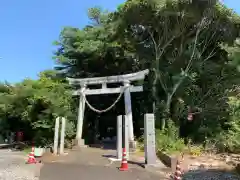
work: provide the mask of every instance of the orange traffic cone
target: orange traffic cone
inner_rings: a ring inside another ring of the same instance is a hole
[[[27,160],[26,164],[36,164],[37,162],[34,155],[34,147],[32,147],[32,149],[28,156],[28,160]]]
[[[119,169],[121,171],[127,171],[128,169],[128,164],[127,159],[126,155],[127,157],[126,148],[123,148],[123,154],[121,166]]]
[[[174,180],[181,180],[182,174],[179,160],[177,160],[176,169],[174,176]]]

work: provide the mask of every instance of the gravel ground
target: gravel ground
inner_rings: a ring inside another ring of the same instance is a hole
[[[226,172],[215,170],[198,170],[194,171],[191,171],[184,174],[183,180],[240,180],[240,178],[239,176],[232,173]]]
[[[20,152],[13,152],[9,150],[7,150],[3,149],[5,150],[0,150],[0,180],[38,180],[38,176],[37,178],[35,175],[39,166],[37,165],[31,165],[25,164],[27,157],[26,155]]]

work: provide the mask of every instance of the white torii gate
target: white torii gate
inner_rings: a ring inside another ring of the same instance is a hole
[[[81,86],[80,90],[73,91],[73,95],[79,95],[80,97],[78,115],[77,129],[76,138],[76,145],[79,146],[83,146],[84,144],[84,140],[82,139],[83,123],[85,107],[85,103],[93,110],[100,113],[105,112],[111,109],[120,99],[122,94],[124,93],[125,110],[126,116],[126,120],[128,121],[129,127],[129,143],[130,147],[134,147],[135,146],[134,137],[131,102],[131,96],[130,92],[142,92],[144,87],[140,86],[135,86],[131,85],[131,81],[136,81],[143,80],[145,77],[149,72],[149,70],[145,70],[138,72],[129,74],[114,76],[101,77],[89,78],[78,79],[72,78],[67,78],[67,79],[71,85],[75,85],[77,84]],[[89,104],[85,97],[85,95],[89,95],[110,94],[114,94],[116,93],[120,93],[119,97],[117,99],[110,107],[106,109],[101,111],[94,108]],[[107,85],[111,83],[123,83],[123,86],[121,86],[117,88],[108,88]],[[101,84],[103,88],[99,89],[91,89],[87,88],[87,85],[95,85],[97,84]]]

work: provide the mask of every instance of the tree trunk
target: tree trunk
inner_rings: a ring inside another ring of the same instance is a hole
[[[166,99],[165,104],[163,111],[163,113],[161,121],[161,130],[164,130],[166,128],[168,123],[171,119],[171,102],[172,98],[170,94],[168,94]]]

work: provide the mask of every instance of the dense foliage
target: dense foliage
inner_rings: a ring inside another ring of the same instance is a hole
[[[17,123],[25,124],[27,131],[33,133],[36,138],[38,133],[44,133],[44,139],[52,136],[54,119],[58,116],[65,116],[68,120],[68,137],[72,138],[74,134],[77,103],[71,96],[70,92],[65,80],[66,77],[91,77],[124,74],[146,69],[150,70],[149,76],[142,83],[145,89],[143,93],[132,95],[135,135],[140,137],[143,124],[143,113],[154,112],[156,116],[156,126],[159,130],[158,136],[158,144],[166,149],[178,149],[183,142],[180,137],[185,139],[185,144],[188,140],[206,145],[213,145],[220,150],[236,151],[240,149],[240,92],[239,88],[240,76],[240,17],[235,13],[217,1],[159,0],[128,0],[114,12],[106,12],[97,7],[89,9],[88,13],[91,24],[87,25],[82,29],[75,27],[66,27],[61,31],[59,39],[55,43],[57,49],[54,55],[57,68],[53,71],[46,71],[40,75],[39,80],[26,80],[16,85],[2,84],[0,88],[0,103],[1,123],[4,129],[16,130]],[[115,127],[116,115],[125,113],[122,101],[113,110],[100,116],[87,109],[85,117],[86,122],[85,136],[89,136],[90,128],[100,132],[101,136],[106,136],[107,127]],[[89,101],[97,108],[102,109],[112,103],[116,97],[112,95],[104,98],[100,96],[89,97]],[[189,113],[193,113],[193,120],[188,122],[187,117]]]
[[[74,111],[72,108],[73,104],[71,95],[67,88],[66,84],[60,81],[54,80],[46,76],[47,74],[41,72],[39,80],[33,80],[27,79],[20,83],[14,85],[4,84],[1,85],[0,104],[1,102],[1,132],[8,133],[8,131],[14,132],[19,131],[24,132],[24,136],[29,140],[33,140],[35,142],[40,145],[49,145],[52,143],[54,120],[57,116],[62,116],[67,117],[68,121],[67,126],[67,136],[72,138],[74,134],[74,127],[73,120],[76,118],[72,115],[76,113]]]

